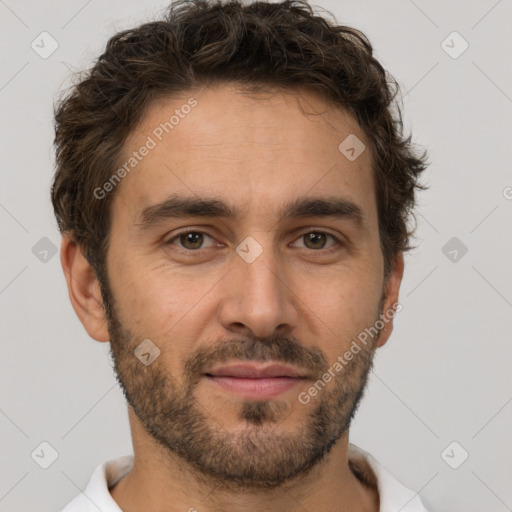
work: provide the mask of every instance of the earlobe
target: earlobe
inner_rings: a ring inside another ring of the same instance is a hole
[[[399,292],[404,270],[404,263],[403,252],[399,251],[393,261],[393,266],[386,281],[386,294],[382,311],[384,325],[382,329],[376,346],[379,347],[383,346],[389,338],[393,329],[393,323],[394,317],[401,308],[398,304],[399,300]]]
[[[100,287],[95,273],[79,247],[70,235],[65,234],[62,238],[60,257],[67,284],[70,301],[76,313],[87,332],[93,339],[103,342],[110,340]]]

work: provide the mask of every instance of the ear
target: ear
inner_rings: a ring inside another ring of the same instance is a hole
[[[397,312],[401,310],[402,305],[398,305],[399,290],[403,275],[404,269],[404,263],[403,252],[399,251],[393,261],[392,267],[385,283],[385,298],[383,304],[382,316],[384,316],[383,321],[384,325],[380,333],[376,348],[383,346],[389,338],[393,328],[393,319]]]
[[[60,257],[67,284],[70,301],[76,313],[87,332],[94,339],[101,342],[110,341],[110,336],[107,327],[107,322],[100,287],[95,273],[79,247],[69,234],[62,237]]]

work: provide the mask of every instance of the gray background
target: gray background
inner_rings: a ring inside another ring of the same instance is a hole
[[[421,194],[418,209],[417,249],[406,256],[406,269],[401,291],[402,310],[396,317],[394,334],[378,353],[370,385],[351,429],[351,441],[371,453],[405,485],[418,491],[431,511],[512,511],[512,409],[511,344],[512,280],[510,265],[512,250],[512,175],[510,165],[512,94],[511,48],[512,4],[511,0],[453,1],[322,1],[315,3],[334,12],[339,22],[364,30],[374,45],[377,57],[403,86],[406,130],[412,129],[414,141],[428,148],[432,164],[424,180],[431,188]],[[2,342],[0,401],[0,512],[58,510],[84,488],[94,468],[106,459],[132,452],[124,398],[115,380],[108,355],[109,345],[90,340],[70,305],[58,255],[50,251],[61,244],[48,195],[53,171],[52,105],[58,91],[70,85],[70,71],[88,67],[114,32],[152,19],[167,2],[76,0],[39,2],[0,0],[0,44],[2,55],[0,86],[1,138],[0,221],[1,225],[0,306]],[[49,469],[42,469],[30,455],[47,441],[59,455]],[[58,42],[58,49],[46,59],[30,48],[45,30]],[[455,59],[464,44],[454,31],[467,41],[469,48]],[[470,457],[456,469],[462,458],[466,450]]]

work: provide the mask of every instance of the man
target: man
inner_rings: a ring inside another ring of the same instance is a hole
[[[94,67],[59,105],[56,114],[57,169],[51,194],[62,237],[61,259],[73,307],[91,338],[110,343],[117,378],[127,400],[134,453],[99,465],[86,488],[63,511],[270,512],[317,510],[332,512],[426,511],[418,495],[398,482],[371,455],[349,443],[349,427],[364,392],[376,349],[385,344],[391,333],[403,271],[403,253],[410,248],[407,221],[425,164],[402,134],[401,117],[392,111],[395,84],[373,57],[371,45],[361,32],[327,22],[302,1],[246,4],[197,1],[175,1],[165,19],[114,35]]]

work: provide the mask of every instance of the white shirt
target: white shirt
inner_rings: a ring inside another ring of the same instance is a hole
[[[61,512],[104,512],[123,512],[109,493],[109,489],[118,483],[132,468],[134,455],[125,455],[105,462],[96,467],[84,491],[69,502]],[[414,491],[404,486],[385,469],[373,456],[349,442],[349,459],[362,458],[372,469],[376,477],[380,501],[380,512],[428,512],[424,506],[419,495]]]

